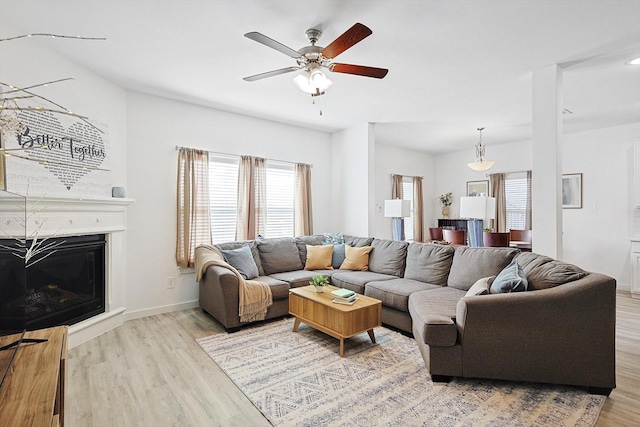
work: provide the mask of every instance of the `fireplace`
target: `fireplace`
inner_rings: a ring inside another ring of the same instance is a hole
[[[33,257],[25,270],[25,262],[9,249],[16,246],[16,240],[0,240],[0,319],[0,329],[37,329],[60,325],[71,325],[99,314],[105,312],[105,288],[106,280],[105,234],[93,234],[91,235],[49,238],[45,242],[51,249]],[[27,248],[33,242],[27,241]]]

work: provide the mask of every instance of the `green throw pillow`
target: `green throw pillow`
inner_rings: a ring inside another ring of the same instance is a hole
[[[253,279],[259,276],[258,269],[250,249],[249,246],[244,246],[233,250],[223,250],[221,251],[227,263],[235,268],[245,280]]]
[[[521,266],[517,263],[517,259],[515,257],[495,278],[490,285],[490,293],[494,294],[499,293],[504,293],[526,291],[528,286],[528,282]]]

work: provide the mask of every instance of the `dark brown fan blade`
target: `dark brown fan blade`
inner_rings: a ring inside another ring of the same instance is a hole
[[[372,31],[364,25],[360,23],[356,23],[349,29],[336,39],[333,42],[323,49],[322,55],[327,58],[334,58],[373,33]]]
[[[351,74],[381,79],[385,77],[388,73],[388,69],[348,64],[334,63],[329,66],[329,69],[334,72],[341,73]]]
[[[246,77],[243,78],[243,80],[251,82],[254,81],[274,76],[282,74],[299,70],[301,67],[291,66],[293,67],[289,67],[259,74]]]
[[[245,38],[246,37],[262,44],[269,47],[279,51],[293,58],[300,58],[301,56],[298,52],[258,32],[250,32],[245,34]]]

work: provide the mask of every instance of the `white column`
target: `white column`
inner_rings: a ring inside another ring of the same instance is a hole
[[[555,64],[533,72],[532,79],[532,211],[533,251],[554,258],[562,258],[562,194],[561,181],[562,169],[561,148],[562,126],[562,69]]]

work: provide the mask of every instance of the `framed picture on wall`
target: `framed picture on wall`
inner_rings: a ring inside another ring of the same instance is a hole
[[[489,180],[484,180],[480,181],[467,181],[467,196],[473,197],[475,196],[479,196],[482,194],[488,195],[489,189]]]
[[[563,209],[582,209],[582,173],[574,173],[570,174],[562,174],[562,205]]]

